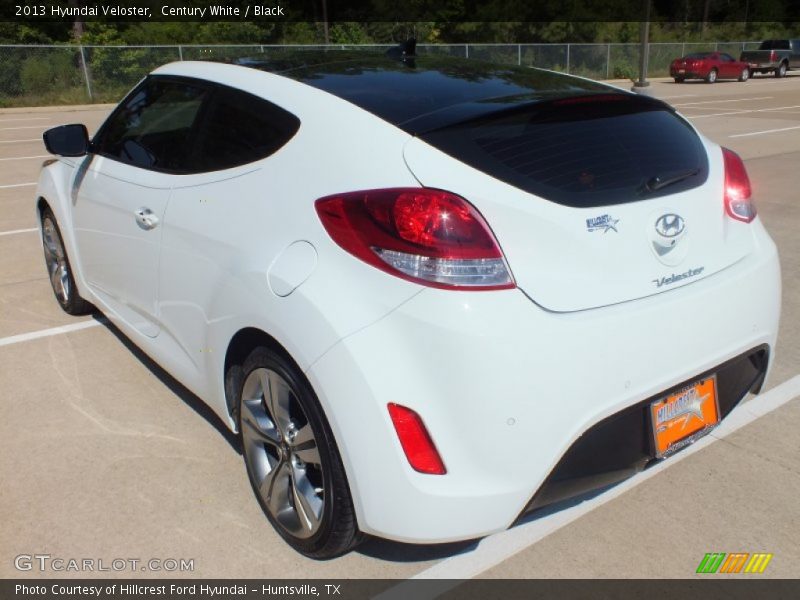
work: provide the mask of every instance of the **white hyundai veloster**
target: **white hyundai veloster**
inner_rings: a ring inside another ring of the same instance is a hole
[[[347,552],[365,533],[401,541],[438,542],[474,538],[509,527],[522,515],[617,482],[677,451],[714,428],[748,394],[760,391],[771,363],[780,313],[780,276],[777,250],[756,214],[747,173],[738,155],[707,140],[667,104],[583,79],[545,71],[442,57],[415,57],[409,48],[382,55],[312,52],[233,64],[183,62],[161,66],[132,90],[90,140],[83,125],[65,125],[44,133],[48,151],[61,157],[43,168],[36,195],[45,259],[57,300],[71,315],[98,309],[171,375],[211,406],[231,429],[240,432],[247,473],[264,512],[283,538],[305,555],[324,558]]]

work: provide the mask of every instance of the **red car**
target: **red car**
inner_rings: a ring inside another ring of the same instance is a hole
[[[718,79],[738,79],[738,81],[745,81],[751,76],[748,64],[735,59],[727,53],[719,52],[700,52],[686,55],[685,57],[673,60],[670,66],[670,74],[674,79],[676,83],[680,83],[687,79],[703,79],[709,83],[713,83]]]

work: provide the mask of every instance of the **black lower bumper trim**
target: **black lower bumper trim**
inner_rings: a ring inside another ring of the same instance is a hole
[[[568,450],[526,507],[521,516],[540,508],[560,501],[567,500],[599,488],[619,482],[644,469],[656,461],[651,432],[649,407],[652,402],[694,381],[713,374],[717,376],[718,403],[721,418],[726,417],[748,392],[759,393],[764,380],[769,358],[769,346],[762,345],[626,409],[603,420],[586,431]]]

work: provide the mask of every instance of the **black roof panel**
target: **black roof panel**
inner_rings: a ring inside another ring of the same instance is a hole
[[[237,64],[276,73],[328,92],[348,101],[411,133],[420,133],[455,122],[543,100],[557,97],[614,92],[613,88],[594,82],[534,68],[499,65],[478,60],[428,55],[423,55],[402,61],[380,54],[358,51],[331,50],[327,51],[298,51],[263,60],[258,58],[237,60]]]

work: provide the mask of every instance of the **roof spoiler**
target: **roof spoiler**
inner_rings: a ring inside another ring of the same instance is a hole
[[[405,62],[408,60],[412,60],[415,58],[416,40],[413,36],[404,42],[402,42],[396,46],[388,49],[385,55],[391,58]]]

